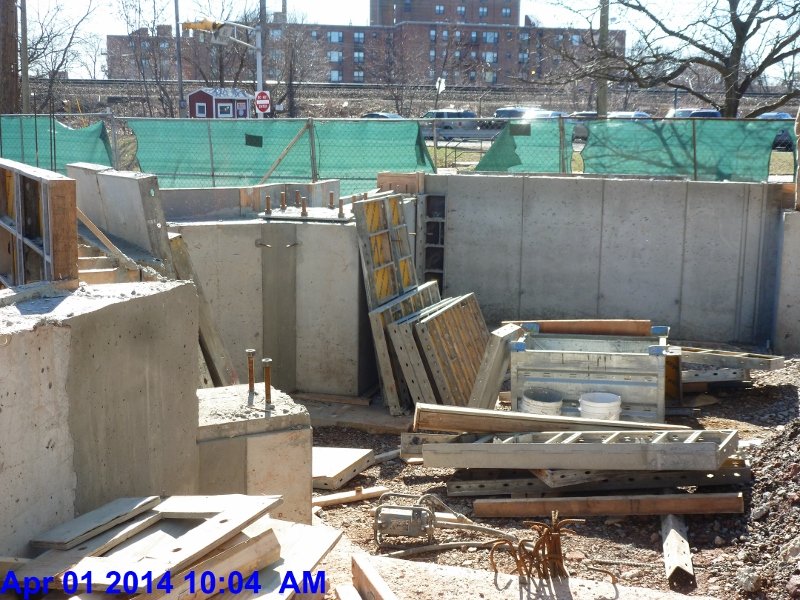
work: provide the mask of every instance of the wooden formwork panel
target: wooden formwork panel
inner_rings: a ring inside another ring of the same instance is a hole
[[[467,406],[488,342],[489,334],[474,294],[467,294],[438,311],[426,317],[415,325],[415,332],[420,348],[424,355],[430,372],[438,389],[438,395],[443,403],[458,406]]]
[[[441,301],[437,282],[428,282],[390,302],[371,311],[369,315],[384,399],[392,415],[404,414],[411,404],[410,396],[404,388],[402,372],[399,367],[399,362],[393,359],[393,350],[388,341],[386,329],[389,324]]]

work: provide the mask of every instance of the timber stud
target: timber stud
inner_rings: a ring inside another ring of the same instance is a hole
[[[340,219],[344,219],[345,218],[344,209],[344,200],[341,198],[339,198],[338,218]]]
[[[266,195],[265,202],[265,214],[269,215],[272,212],[271,207],[271,197],[270,195]]]
[[[254,368],[254,359],[256,351],[255,349],[246,349],[247,356],[248,372],[248,376],[249,392],[251,395],[254,394],[255,389],[254,388],[255,381]]]
[[[301,195],[299,190],[295,190],[295,207],[300,207],[301,201]]]
[[[331,191],[329,193],[329,209],[333,210],[335,208],[335,204],[334,193],[335,192]]]
[[[307,198],[305,197],[301,197],[301,217],[306,217],[308,216],[307,207]]]
[[[282,190],[280,197],[280,207],[282,211],[285,211],[287,207],[286,200],[286,192]]]
[[[266,403],[271,405],[271,368],[272,358],[263,358],[262,361],[264,377]]]

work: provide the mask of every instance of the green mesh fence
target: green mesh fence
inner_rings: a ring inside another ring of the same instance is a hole
[[[112,154],[104,123],[100,121],[86,127],[74,129],[46,116],[7,116],[0,117],[0,157],[47,169],[52,169],[65,174],[67,164],[75,162],[89,162],[112,166]]]
[[[137,120],[127,122],[137,137],[137,157],[142,171],[158,175],[160,185],[165,188],[238,186],[258,183],[306,124],[305,120],[258,120],[236,121],[206,120]],[[341,194],[346,195],[374,188],[377,171],[433,171],[433,165],[415,122],[333,121],[314,121],[316,167],[318,179],[336,178],[341,180]],[[271,182],[312,180],[311,147],[307,130],[288,151],[269,178]]]
[[[582,153],[585,174],[620,174],[685,177],[698,180],[755,182],[768,180],[773,139],[787,124],[773,121],[741,121],[714,119],[591,121],[587,123],[589,136]]]
[[[475,168],[476,171],[495,172],[571,173],[571,165],[573,124],[565,121],[563,123],[558,119],[540,119],[529,121],[512,121],[507,125]]]

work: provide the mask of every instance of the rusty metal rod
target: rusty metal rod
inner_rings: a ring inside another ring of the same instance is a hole
[[[339,219],[343,219],[345,218],[344,209],[344,202],[342,198],[340,198],[339,201],[338,217]]]
[[[286,200],[286,192],[282,190],[280,197],[280,207],[282,211],[285,211],[287,207]]]
[[[256,351],[255,349],[246,349],[247,356],[248,372],[248,378],[249,390],[250,394],[253,394],[255,390],[254,386],[255,382],[254,367],[254,359]]]
[[[329,195],[329,206],[330,210],[335,208],[335,203],[334,192],[330,190]]]
[[[265,202],[265,214],[271,214],[272,210],[271,209],[271,197],[270,195],[266,195]]]
[[[265,393],[266,403],[271,405],[271,368],[272,358],[263,358],[262,361],[264,377]]]
[[[306,217],[308,216],[307,207],[307,198],[305,197],[301,197],[301,217]]]
[[[300,201],[301,195],[299,190],[296,190],[295,193],[295,207],[300,207]]]

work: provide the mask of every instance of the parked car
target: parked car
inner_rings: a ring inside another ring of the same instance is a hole
[[[523,119],[549,119],[562,117],[566,117],[567,113],[559,111],[546,110],[542,109],[531,109],[524,114]]]
[[[427,111],[421,118],[420,129],[425,139],[433,139],[433,124],[435,119],[437,135],[444,139],[448,139],[468,137],[470,133],[478,129],[477,113],[467,110],[445,109]]]
[[[493,118],[498,119],[517,119],[523,117],[527,111],[533,110],[529,107],[510,106],[500,108],[495,111]]]
[[[363,114],[361,118],[370,119],[406,119],[397,113],[387,112],[370,112],[370,113]]]
[[[612,111],[607,114],[607,118],[612,119],[652,119],[651,115],[645,112],[641,111]]]
[[[779,151],[794,151],[795,143],[790,130],[791,126],[784,129],[780,130],[773,141],[772,149]],[[756,119],[773,120],[785,120],[794,121],[794,117],[790,114],[785,112],[770,112],[759,115]]]
[[[666,118],[721,118],[721,114],[717,109],[701,108],[674,108],[669,110],[665,117]]]

